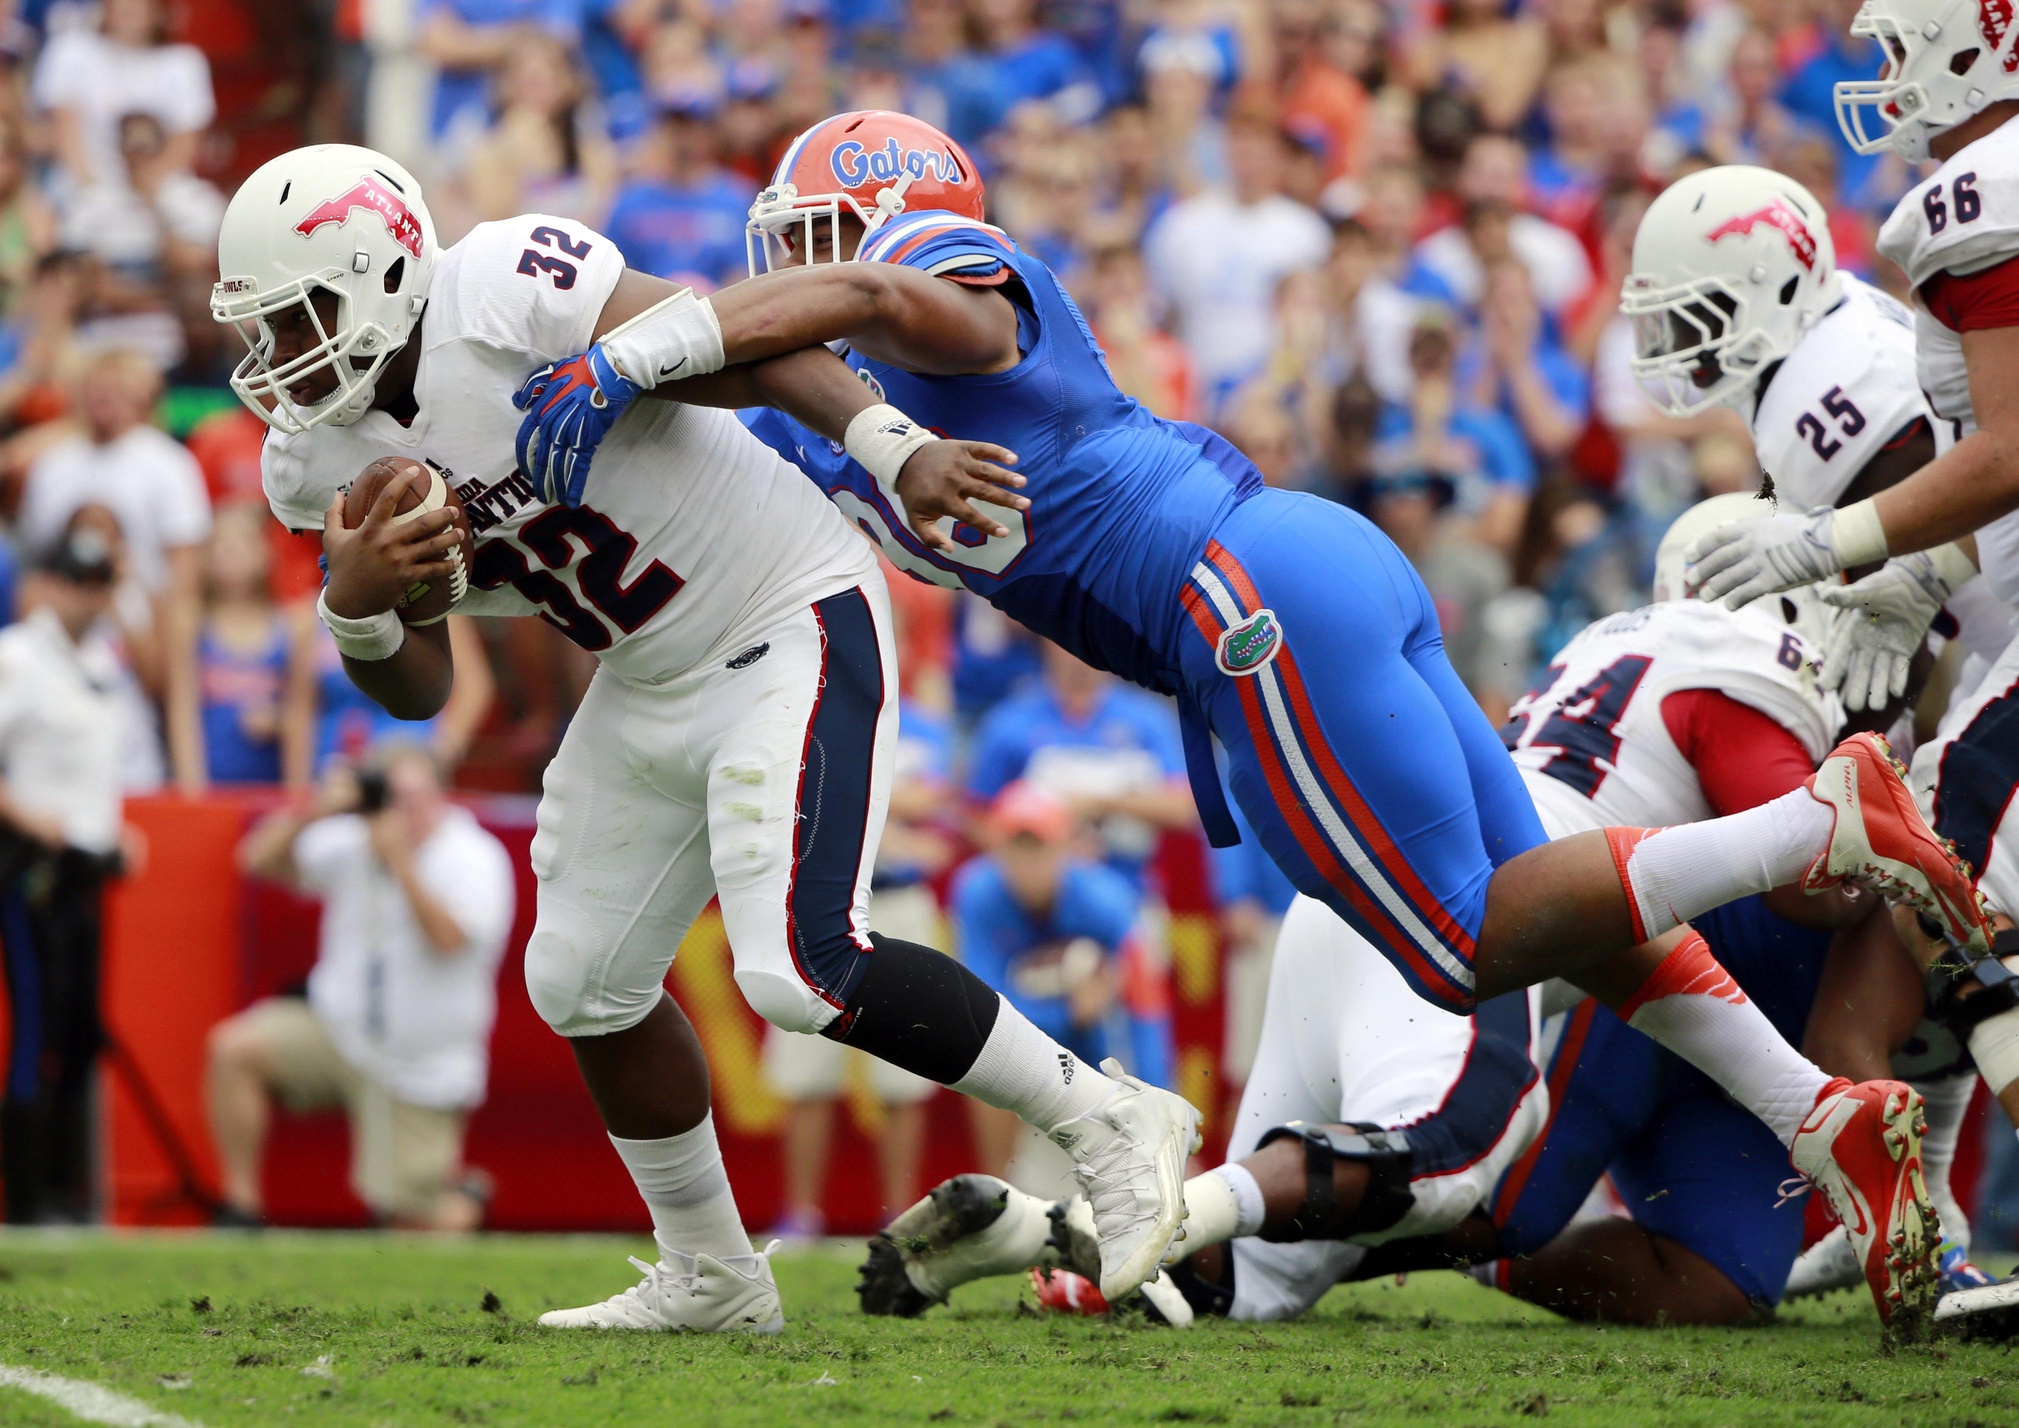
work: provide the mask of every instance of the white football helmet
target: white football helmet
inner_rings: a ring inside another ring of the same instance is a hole
[[[1689,564],[1684,553],[1699,539],[1725,523],[1751,524],[1785,512],[1786,508],[1761,494],[1740,492],[1715,496],[1686,509],[1670,526],[1657,546],[1652,597],[1657,602],[1698,598],[1699,590],[1689,578]],[[1755,616],[1794,630],[1819,653],[1825,648],[1835,622],[1833,609],[1822,602],[1818,584],[1783,591],[1779,596],[1754,601],[1735,613],[1735,617]]]
[[[1782,175],[1759,167],[1732,165],[1686,175],[1658,195],[1642,217],[1634,242],[1632,272],[1623,286],[1620,311],[1635,322],[1636,352],[1631,369],[1657,403],[1672,416],[1687,417],[1746,396],[1769,365],[1788,356],[1807,330],[1841,300],[1841,290],[1825,208],[1804,186]]]
[[[1841,82],[1833,86],[1838,125],[1849,144],[1862,155],[1890,148],[1911,161],[1926,160],[1931,135],[1963,122],[1995,101],[2019,96],[2019,26],[2014,26],[2014,0],[1865,0],[1850,27],[1852,36],[1876,38],[1885,50],[1886,65],[1879,79]]]
[[[245,180],[226,209],[219,240],[219,272],[210,307],[215,321],[236,327],[250,350],[231,377],[233,391],[270,426],[287,434],[356,420],[371,407],[377,375],[387,360],[404,345],[421,313],[438,251],[435,229],[415,179],[404,167],[381,153],[354,145],[323,144],[296,149],[266,163]],[[272,317],[298,304],[305,306],[314,324],[318,343],[275,367]],[[332,392],[312,405],[297,404],[288,389],[326,369],[336,377]],[[335,295],[335,327],[327,329],[307,299],[318,288]]]

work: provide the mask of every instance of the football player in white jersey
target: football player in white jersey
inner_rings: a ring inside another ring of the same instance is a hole
[[[1838,117],[1847,139],[1863,153],[1891,149],[1911,161],[1936,160],[1940,168],[1907,193],[1881,230],[1879,250],[1904,270],[1912,287],[1918,379],[1939,419],[1955,425],[1956,443],[1907,479],[1862,500],[1709,533],[1691,553],[1706,596],[1734,604],[1884,560],[1884,567],[1826,598],[1864,617],[1860,639],[1897,665],[1902,651],[1917,650],[1933,620],[1976,577],[2009,608],[2019,603],[2019,124],[2019,27],[2009,6],[1966,0],[1865,0],[1851,33],[1880,40],[1888,61],[1879,79],[1837,85]],[[1916,752],[1912,780],[1933,825],[1979,870],[1983,894],[2005,926],[2019,913],[2019,829],[2012,825],[2019,780],[2019,743],[2012,720],[2019,686],[2019,640],[1996,650],[1977,645],[1934,741]],[[1977,1067],[2011,1112],[2019,1106],[2019,1016],[1988,1016],[1970,1035]],[[1998,979],[2003,968],[1986,967],[1978,980]]]
[[[1189,1183],[1185,1267],[1171,1276],[1191,1304],[1242,1319],[1284,1318],[1306,1311],[1336,1282],[1436,1263],[1523,1255],[1514,1271],[1497,1264],[1491,1282],[1577,1318],[1711,1323],[1743,1321],[1779,1298],[1801,1240],[1800,1208],[1777,1208],[1786,1162],[1770,1132],[1711,1083],[1626,1029],[1660,1013],[1660,994],[1616,1016],[1572,991],[1541,1033],[1547,1095],[1511,1057],[1487,1087],[1456,1073],[1468,1044],[1491,1050],[1525,1009],[1505,998],[1481,1006],[1474,1029],[1447,1014],[1420,1015],[1362,939],[1311,899],[1298,899],[1284,923],[1271,980],[1262,1047],[1223,1166]],[[1799,787],[1835,741],[1843,711],[1817,681],[1814,632],[1828,621],[1811,592],[1737,615],[1684,597],[1682,549],[1751,499],[1724,496],[1686,513],[1661,544],[1656,604],[1594,623],[1574,639],[1515,708],[1503,734],[1552,837],[1566,837],[1621,817],[1673,824],[1721,816]],[[973,1277],[1084,1263],[1072,1205],[1051,1206],[983,1176],[946,1182],[873,1242],[859,1291],[869,1312],[915,1314]],[[1836,929],[1881,925],[1874,900],[1838,893],[1812,898],[1793,886],[1708,915],[1719,962],[1756,985],[1778,1023],[1800,1036]],[[1636,1221],[1564,1228],[1606,1167],[1633,1180]],[[1953,1140],[1931,1144],[1943,1161],[1929,1168],[1943,1197]],[[1200,1264],[1201,1252],[1231,1238],[1232,1254]]]
[[[464,613],[544,617],[601,661],[546,777],[532,852],[539,906],[524,965],[534,1007],[570,1044],[615,1146],[651,1211],[659,1253],[640,1284],[602,1304],[544,1315],[547,1326],[777,1330],[783,1319],[766,1255],[754,1253],[737,1214],[709,1114],[709,1073],[693,1028],[662,987],[675,947],[710,897],[719,899],[740,990],[761,1015],[788,1031],[826,1034],[1027,1117],[1073,1154],[1093,1207],[1105,1278],[1124,1294],[1152,1273],[1183,1212],[1180,1181],[1196,1118],[1179,1096],[1081,1064],[949,957],[867,930],[869,874],[887,803],[898,703],[887,595],[869,547],[817,491],[722,408],[769,400],[804,410],[852,448],[892,437],[890,412],[824,351],[724,373],[634,405],[604,443],[593,506],[550,503],[516,469],[514,393],[533,371],[602,338],[607,347],[695,302],[689,291],[628,270],[609,239],[571,220],[535,215],[488,224],[441,252],[415,180],[386,156],[350,146],[312,146],[262,165],[235,194],[223,223],[214,314],[248,341],[233,387],[270,427],[262,468],[272,510],[292,529],[322,529],[330,576],[318,604],[355,683],[401,718],[432,715],[454,677],[442,624],[404,622],[395,607],[415,583],[467,584]],[[945,515],[991,449],[901,433],[892,485]],[[410,458],[358,527],[346,527],[344,490],[374,460]],[[445,503],[449,483],[475,537],[468,570]],[[392,519],[401,492],[428,483],[414,517]],[[866,435],[850,424],[864,410],[883,428]]]

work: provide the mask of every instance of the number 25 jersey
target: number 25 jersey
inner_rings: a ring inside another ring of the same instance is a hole
[[[1768,599],[1737,613],[1692,599],[1664,602],[1598,620],[1576,635],[1514,706],[1501,734],[1552,836],[1608,826],[1659,827],[1703,820],[1713,815],[1694,768],[1677,748],[1662,714],[1666,695],[1692,689],[1715,690],[1770,717],[1793,735],[1816,763],[1828,752],[1843,715],[1834,695],[1820,689],[1816,674],[1819,653],[1779,619],[1778,600]]]
[[[717,656],[733,655],[784,614],[874,577],[874,554],[800,473],[753,437],[732,412],[643,397],[627,410],[599,448],[581,507],[571,509],[542,502],[516,466],[514,392],[536,368],[589,347],[601,312],[624,269],[622,254],[605,237],[571,220],[535,215],[480,225],[439,257],[415,340],[424,345],[414,384],[419,413],[409,426],[376,409],[352,424],[268,435],[263,452],[264,490],[277,517],[292,529],[320,529],[331,499],[375,459],[391,455],[428,459],[447,470],[477,538],[471,591],[457,610],[472,615],[539,615],[631,683],[659,684]]]

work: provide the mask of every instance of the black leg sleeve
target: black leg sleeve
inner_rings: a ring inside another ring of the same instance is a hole
[[[998,994],[951,957],[932,949],[871,933],[872,948],[848,1007],[823,1034],[940,1084],[957,1083],[971,1070],[994,1026],[1000,1002]]]

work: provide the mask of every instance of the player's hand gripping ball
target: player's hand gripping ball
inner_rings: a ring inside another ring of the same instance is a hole
[[[446,578],[414,582],[397,601],[396,611],[408,625],[430,625],[443,619],[465,596],[474,555],[474,540],[467,515],[441,469],[428,462],[402,457],[385,457],[370,463],[345,493],[343,516],[346,529],[359,529],[385,489],[393,480],[416,471],[420,474],[398,495],[389,526],[404,526],[429,513],[446,509],[453,514],[452,528],[458,538],[446,557],[452,569]]]

